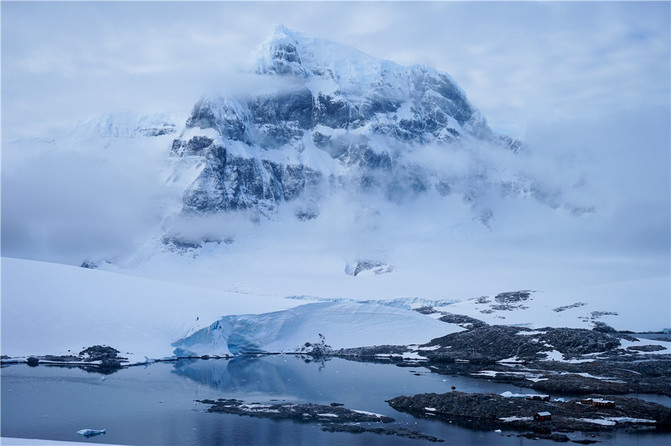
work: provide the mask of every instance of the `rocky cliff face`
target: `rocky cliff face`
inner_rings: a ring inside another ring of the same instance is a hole
[[[282,79],[284,88],[245,97],[209,97],[201,99],[194,107],[183,132],[172,144],[172,157],[199,166],[200,172],[183,196],[184,213],[202,213],[251,209],[268,216],[281,203],[305,196],[314,202],[334,188],[344,188],[355,192],[380,191],[388,199],[398,201],[434,188],[444,195],[455,192],[463,194],[465,200],[474,200],[480,183],[490,181],[474,172],[469,178],[461,178],[432,169],[413,158],[418,147],[436,146],[440,150],[448,150],[451,145],[472,141],[490,144],[502,150],[520,151],[520,141],[495,134],[488,126],[485,118],[468,100],[465,94],[448,75],[426,66],[405,67],[369,56],[352,48],[304,36],[279,26],[271,38],[260,46],[252,72],[261,79]]]

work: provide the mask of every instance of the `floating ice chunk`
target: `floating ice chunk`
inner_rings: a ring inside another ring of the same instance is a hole
[[[574,420],[579,421],[595,424],[606,426],[612,426],[616,425],[616,422],[612,420],[600,418],[601,419],[581,418],[574,418]]]
[[[82,429],[78,431],[77,430],[77,434],[88,438],[89,437],[95,436],[97,435],[106,434],[106,429],[99,429],[101,430],[95,429]]]

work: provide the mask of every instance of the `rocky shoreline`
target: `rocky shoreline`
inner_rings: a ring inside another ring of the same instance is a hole
[[[427,344],[415,346],[379,346],[339,350],[332,353],[336,356],[352,360],[395,363],[399,366],[420,364],[438,374],[468,376],[506,383],[556,395],[578,395],[599,394],[622,395],[633,393],[642,393],[671,396],[671,350],[663,345],[642,343],[630,333],[617,332],[604,324],[597,324],[593,330],[549,327],[535,330],[520,327],[492,326],[473,318],[449,314],[440,318],[464,326],[466,330],[434,339]],[[425,308],[419,311],[433,311]]]
[[[593,395],[588,398],[570,401],[537,399],[491,394],[476,394],[453,391],[448,393],[440,394],[433,393],[410,396],[399,396],[388,401],[391,407],[399,411],[406,412],[418,417],[436,419],[465,426],[474,429],[511,429],[541,434],[608,431],[623,428],[645,428],[663,432],[671,432],[671,408],[634,398],[615,397],[607,399],[600,395]]]
[[[492,326],[470,317],[442,313],[441,320],[462,325],[466,330],[434,339],[426,344],[405,346],[389,345],[333,350],[322,340],[321,344],[309,344],[293,353],[309,361],[327,361],[333,357],[362,362],[390,363],[403,367],[424,367],[432,372],[448,376],[465,376],[524,387],[548,394],[547,401],[491,394],[468,394],[456,391],[443,394],[423,394],[397,397],[387,401],[394,409],[420,417],[460,424],[472,429],[504,429],[517,431],[518,435],[562,441],[592,442],[586,439],[572,440],[565,434],[577,432],[598,432],[620,429],[671,432],[671,408],[622,395],[637,393],[671,397],[671,356],[665,342],[642,343],[630,333],[620,333],[601,323],[591,330],[548,327],[534,330],[520,327]],[[217,401],[204,400],[199,402],[211,405],[207,411],[320,424],[323,430],[335,432],[366,432],[436,441],[442,440],[413,431],[378,425],[394,421],[388,417],[349,410],[338,405],[326,406],[314,404],[275,403],[268,405],[221,399]],[[31,357],[24,359],[2,358],[2,366],[22,362],[32,366],[43,364],[51,366],[78,367],[90,372],[109,374],[132,365],[115,348],[96,345],[71,355]],[[612,401],[615,407],[598,407],[578,402],[588,398]],[[215,359],[211,356],[178,358],[150,362]],[[534,421],[534,414],[549,412],[552,420]],[[433,309],[425,308],[418,311],[430,313]]]
[[[211,406],[206,410],[212,413],[222,413],[278,420],[290,420],[301,423],[315,423],[320,424],[323,431],[336,432],[362,433],[366,432],[378,434],[425,440],[433,442],[444,442],[441,439],[403,428],[385,427],[378,427],[379,423],[391,423],[395,421],[393,418],[379,414],[368,412],[348,409],[339,403],[333,403],[326,405],[307,403],[298,404],[289,402],[277,403],[246,403],[241,400],[221,398],[217,400],[199,400],[197,402]]]

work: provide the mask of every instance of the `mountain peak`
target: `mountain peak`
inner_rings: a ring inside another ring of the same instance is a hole
[[[270,40],[278,40],[283,38],[287,38],[297,40],[297,35],[301,35],[298,32],[289,28],[283,24],[278,24],[273,28]]]
[[[259,74],[289,75],[303,78],[314,77],[320,77],[332,79],[345,77],[349,79],[355,77],[359,79],[374,74],[378,75],[384,66],[397,66],[392,62],[380,60],[351,47],[322,39],[310,37],[281,25],[277,25],[269,38],[258,47],[256,53],[256,62],[252,72]]]

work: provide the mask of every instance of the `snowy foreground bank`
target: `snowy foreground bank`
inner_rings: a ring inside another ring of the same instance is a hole
[[[2,437],[0,440],[0,445],[3,446],[80,446],[90,444],[100,444],[98,443],[70,442],[50,440],[27,439],[21,438],[16,438]],[[111,444],[107,444],[107,446],[116,446]]]
[[[233,314],[264,313],[268,314],[229,317],[228,330],[208,345],[194,350],[200,353],[229,354],[229,345],[237,344],[236,354],[245,345],[267,352],[292,352],[305,343],[319,341],[320,332],[334,349],[381,344],[409,344],[426,342],[431,339],[461,329],[410,310],[377,304],[337,303],[307,303],[300,300],[263,296],[255,296],[180,285],[69,266],[5,258],[2,265],[2,353],[11,357],[52,354],[56,355],[75,354],[87,346],[97,344],[113,346],[132,362],[173,357],[173,343],[209,326],[223,316]]]
[[[33,261],[2,258],[2,354],[13,358],[34,355],[59,355],[76,354],[86,347],[97,344],[112,346],[132,363],[173,357],[176,346],[194,354],[234,354],[248,352],[295,352],[307,342],[318,343],[322,336],[333,349],[387,344],[394,345],[420,344],[462,329],[458,326],[439,321],[434,317],[411,310],[428,304],[441,311],[471,316],[492,324],[518,324],[533,328],[549,326],[591,328],[595,322],[603,322],[619,330],[658,331],[669,327],[668,277],[655,278],[560,291],[533,292],[524,301],[506,302],[496,297],[467,297],[459,301],[448,295],[444,301],[430,301],[419,298],[361,302],[345,298],[312,297],[301,299],[239,293],[212,288],[183,285],[95,270]]]

